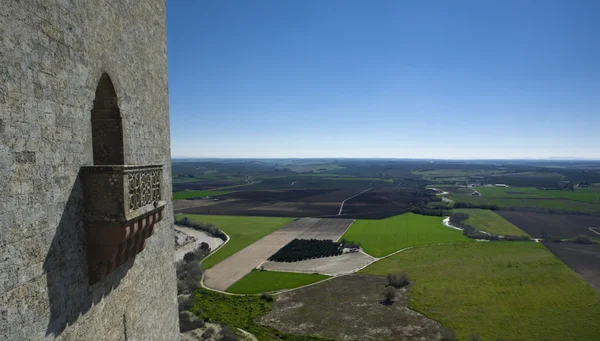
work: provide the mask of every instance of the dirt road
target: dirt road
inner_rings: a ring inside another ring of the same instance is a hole
[[[342,201],[338,215],[341,215],[343,210],[343,207],[346,201],[358,196],[374,188],[371,187],[357,194],[347,198]]]

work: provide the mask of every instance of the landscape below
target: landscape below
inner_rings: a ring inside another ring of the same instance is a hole
[[[175,201],[175,210],[194,221],[214,224],[229,236],[228,242],[201,262],[204,268],[209,269],[256,243],[279,243],[272,250],[284,247],[284,243],[268,236],[294,222],[296,235],[316,235],[322,226],[328,226],[332,240],[360,246],[359,252],[305,260],[275,267],[286,271],[262,271],[261,264],[275,264],[262,255],[256,259],[255,267],[226,288],[227,292],[251,296],[228,296],[206,288],[197,290],[193,311],[198,317],[251,332],[260,340],[345,339],[350,336],[371,340],[393,340],[440,339],[455,332],[458,340],[468,340],[476,333],[483,340],[590,340],[600,333],[600,270],[597,265],[600,259],[600,186],[599,165],[573,164],[564,169],[516,164],[509,165],[396,163],[391,161],[355,162],[291,162],[286,166],[266,161],[240,176],[226,175],[229,165],[220,164],[205,175],[177,174],[176,197],[195,199]],[[444,217],[453,213],[467,214],[464,224],[488,235],[501,236],[499,240],[477,241],[444,224]],[[410,279],[408,286],[396,289],[392,301],[381,301],[391,274],[401,274]],[[319,273],[316,269],[330,269],[341,264],[352,271]],[[317,217],[357,220],[346,225]],[[388,315],[393,316],[396,322],[379,325]],[[368,310],[376,319],[364,318]],[[534,238],[542,241],[511,241]],[[293,221],[307,216],[314,220]],[[425,334],[406,332],[419,329]]]

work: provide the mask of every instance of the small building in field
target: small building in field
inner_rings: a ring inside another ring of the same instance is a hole
[[[495,187],[510,187],[506,184],[495,184]]]

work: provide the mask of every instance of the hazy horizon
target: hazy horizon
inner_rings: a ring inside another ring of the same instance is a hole
[[[211,0],[199,2],[168,0],[167,17],[172,154],[186,157],[251,158],[416,158],[439,159],[538,159],[555,158],[600,159],[600,95],[600,23],[595,16],[600,10],[600,1],[520,1],[486,2],[461,0],[456,2],[436,1],[288,1],[232,2]]]

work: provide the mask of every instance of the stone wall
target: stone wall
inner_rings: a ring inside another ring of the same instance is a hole
[[[173,243],[167,75],[165,0],[2,0],[0,15],[0,335],[1,340],[178,340],[178,330],[175,274],[173,264]],[[102,281],[91,286],[88,282],[80,166],[93,165],[92,139],[90,117],[97,85],[104,71],[110,76],[115,89],[121,114],[124,139],[124,159],[126,164],[164,164],[162,195],[168,202],[163,220],[157,225],[155,233],[147,239],[145,249],[132,261],[128,261]]]

